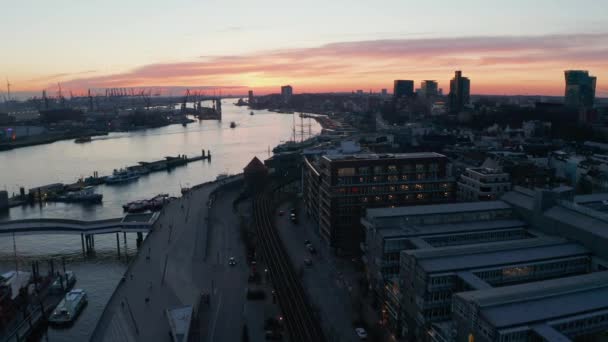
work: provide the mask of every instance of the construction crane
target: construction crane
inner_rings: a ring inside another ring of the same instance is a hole
[[[6,78],[7,86],[7,93],[8,101],[11,101],[11,85],[8,78]]]

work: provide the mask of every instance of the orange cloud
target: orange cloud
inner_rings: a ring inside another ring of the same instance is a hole
[[[248,87],[263,91],[275,91],[280,84],[291,83],[297,91],[349,91],[353,89],[369,89],[390,88],[393,78],[414,79],[418,83],[424,79],[435,79],[440,81],[440,86],[447,90],[449,81],[455,69],[462,69],[466,75],[472,79],[472,92],[480,93],[520,94],[524,93],[547,94],[563,94],[563,70],[574,68],[588,69],[596,76],[608,73],[608,34],[577,34],[569,35],[475,37],[379,40],[333,43],[317,47],[283,50],[275,50],[237,56],[202,57],[191,62],[150,64],[135,68],[129,72],[89,77],[77,77],[61,84],[68,89],[144,86],[170,86],[174,85]],[[599,78],[598,88],[605,89],[605,80]]]

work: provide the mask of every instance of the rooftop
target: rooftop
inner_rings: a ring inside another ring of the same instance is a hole
[[[466,212],[485,211],[511,209],[511,206],[502,201],[482,201],[478,202],[453,203],[445,204],[439,204],[401,207],[393,208],[375,208],[367,209],[366,217],[368,220],[385,217],[414,216],[419,215],[432,215],[456,213]]]
[[[407,250],[403,252],[416,258],[419,265],[427,272],[448,272],[503,265],[512,265],[529,262],[586,255],[590,253],[587,249],[580,245],[560,239],[544,238],[536,238],[493,243],[487,243],[472,245],[415,250]]]
[[[458,293],[456,297],[467,302],[472,302],[478,307],[481,316],[497,328],[501,328],[547,321],[551,319],[566,317],[589,312],[608,309],[608,272],[598,272],[585,275],[561,278],[518,285]]]
[[[391,228],[383,229],[382,228],[378,229],[378,233],[387,238],[396,237],[410,237],[423,236],[427,237],[435,235],[452,234],[467,232],[511,229],[518,228],[524,229],[527,225],[526,223],[520,220],[494,220],[490,221],[483,221],[456,223],[429,225],[415,225]]]
[[[360,160],[380,160],[391,159],[395,160],[412,159],[424,159],[447,158],[443,155],[438,153],[432,152],[424,152],[420,153],[406,153],[388,154],[390,153],[382,154],[369,153],[367,154],[337,154],[327,155],[323,157],[330,161],[337,161]]]
[[[481,168],[470,168],[466,169],[468,170],[485,175],[508,175],[507,173],[502,171],[502,170],[484,167],[479,167]]]

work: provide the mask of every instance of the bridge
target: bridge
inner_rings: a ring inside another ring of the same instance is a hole
[[[116,233],[118,238],[118,233],[138,233],[138,240],[141,240],[141,233],[150,231],[158,217],[160,213],[144,213],[142,214],[128,214],[123,217],[110,219],[89,221],[66,219],[55,219],[49,218],[14,220],[0,222],[0,236],[7,235],[37,235],[60,234],[80,234],[82,242],[83,252],[94,250],[94,235],[99,234],[107,234]]]

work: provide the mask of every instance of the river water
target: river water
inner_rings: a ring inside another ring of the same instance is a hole
[[[13,208],[0,215],[0,221],[28,218],[70,218],[88,220],[118,217],[123,215],[122,205],[129,201],[149,198],[160,193],[179,195],[181,186],[190,186],[215,179],[221,173],[239,173],[254,156],[265,160],[273,147],[292,136],[293,116],[258,110],[251,116],[248,108],[233,106],[233,99],[225,99],[222,104],[224,121],[197,121],[186,126],[176,125],[93,138],[92,143],[78,144],[67,141],[0,152],[0,188],[17,194],[20,186],[28,188],[53,183],[71,183],[96,171],[101,175],[109,175],[113,169],[135,164],[140,161],[153,161],[181,154],[191,156],[200,155],[202,149],[209,150],[212,156],[211,161],[200,161],[176,168],[169,172],[151,173],[132,183],[110,186],[102,185],[95,189],[104,196],[102,205],[85,206],[80,204],[51,203]],[[0,237],[0,273],[15,269],[15,256],[20,269],[29,271],[33,260],[41,260],[41,272],[45,271],[46,260],[54,258],[56,268],[64,257],[69,270],[74,270],[78,279],[76,287],[85,289],[89,296],[89,303],[73,327],[63,330],[49,328],[46,338],[50,341],[87,341],[106,303],[124,271],[129,260],[136,252],[134,235],[128,234],[126,241],[120,236],[121,254],[119,258],[115,234],[97,236],[95,240],[96,255],[86,257],[82,255],[80,235],[36,235],[9,237]],[[321,128],[316,122],[311,122],[312,133],[317,134]],[[231,120],[238,124],[235,129],[230,128]]]

